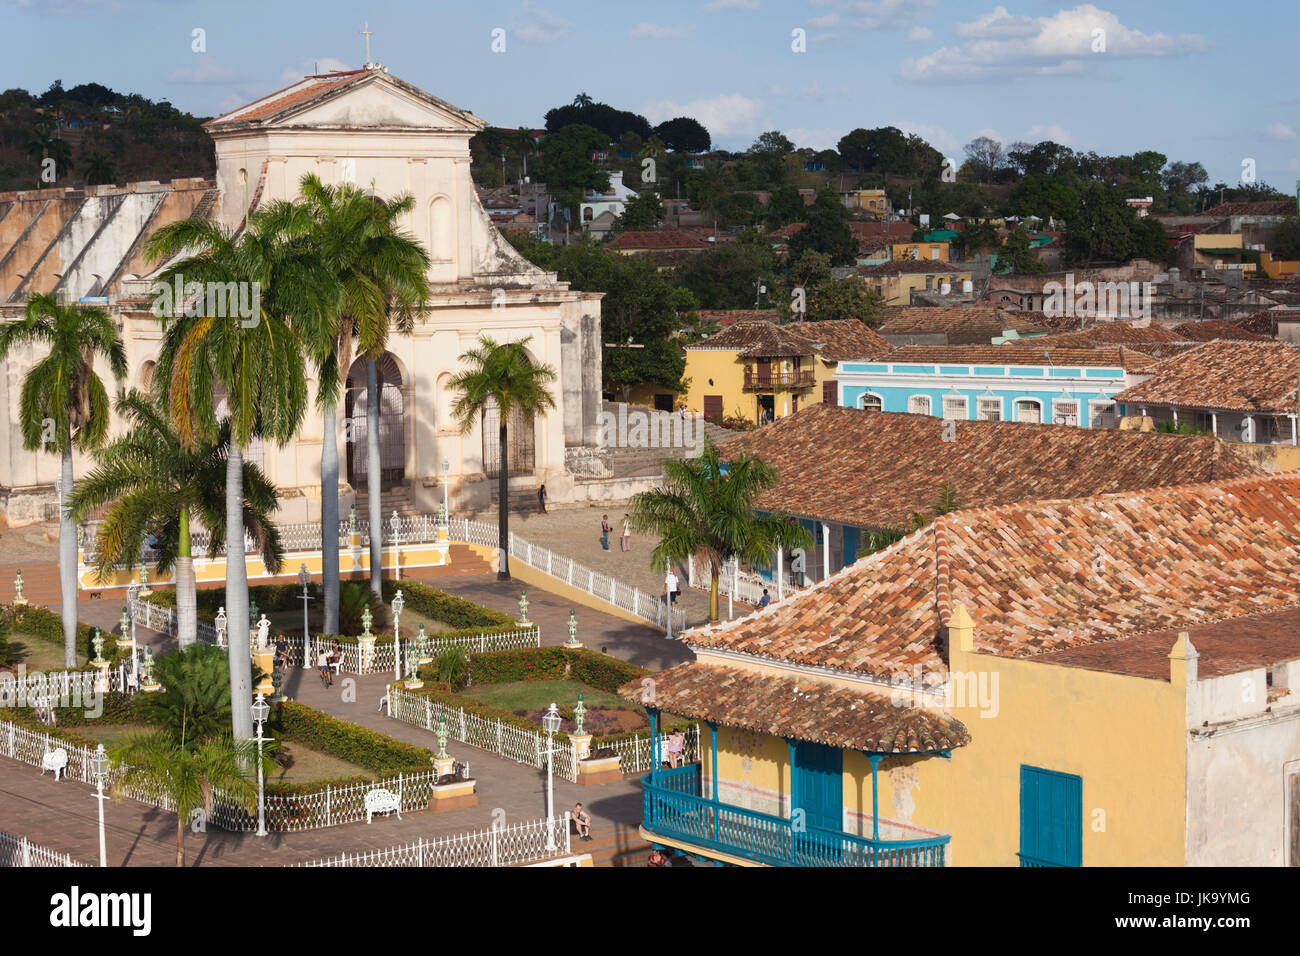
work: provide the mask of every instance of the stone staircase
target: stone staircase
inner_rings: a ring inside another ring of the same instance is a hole
[[[381,513],[386,522],[395,510],[400,514],[412,514],[416,513],[413,502],[411,489],[409,485],[400,485],[381,492]],[[356,488],[356,509],[359,517],[365,517],[368,513],[368,495],[364,486]],[[346,521],[346,514],[342,519]]]
[[[593,829],[593,838],[589,843],[574,836],[572,845],[573,853],[590,853],[595,867],[635,867],[644,866],[651,851],[651,845],[641,837],[638,827],[621,824],[610,826],[599,826]]]
[[[58,610],[61,604],[61,593],[59,579],[59,572],[57,562],[22,566],[24,585],[24,596],[31,605]],[[0,566],[0,601],[8,602],[14,599],[13,581],[19,566]]]

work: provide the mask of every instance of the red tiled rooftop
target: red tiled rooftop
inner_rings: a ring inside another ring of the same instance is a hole
[[[661,230],[657,231],[629,231],[621,233],[608,242],[609,248],[624,250],[653,250],[704,249],[712,245],[679,230]]]
[[[1295,346],[1286,343],[1230,341],[1214,341],[1182,352],[1145,369],[1152,377],[1119,393],[1115,399],[1126,404],[1142,404],[1250,412],[1295,413],[1297,405],[1297,379],[1300,375],[1300,359]]]

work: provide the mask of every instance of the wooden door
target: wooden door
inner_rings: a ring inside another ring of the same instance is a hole
[[[704,417],[716,424],[721,424],[723,409],[723,397],[719,395],[704,395]]]
[[[822,388],[822,403],[826,405],[838,405],[838,396],[837,383],[834,379],[823,382]]]

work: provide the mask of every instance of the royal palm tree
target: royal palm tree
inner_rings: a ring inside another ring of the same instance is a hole
[[[517,135],[517,141],[522,163],[521,179],[527,179],[527,159],[534,151],[536,147],[536,143],[531,130],[526,127],[519,127]]]
[[[354,344],[362,354],[382,356],[386,345],[391,308],[399,326],[408,332],[415,312],[427,295],[428,257],[416,241],[398,228],[397,218],[414,208],[414,200],[404,196],[390,202],[377,201],[371,193],[350,185],[326,186],[310,173],[300,181],[301,203],[272,203],[266,214],[284,234],[302,238],[318,253],[338,283],[339,295],[327,322],[303,332],[304,343],[320,377],[316,405],[322,410],[324,434],[321,458],[324,633],[338,633],[339,575],[337,540],[339,535],[337,409],[340,389],[351,363]],[[371,460],[371,446],[378,456],[378,383],[368,394],[369,423],[367,445],[370,510],[372,586],[379,595],[380,567],[375,553],[381,538],[375,531],[380,499],[378,466]]]
[[[255,809],[257,799],[256,770],[258,755],[256,742],[251,740],[236,741],[229,735],[222,735],[188,746],[165,731],[134,736],[112,754],[124,769],[115,782],[115,791],[142,790],[171,805],[176,813],[176,866],[185,866],[184,833],[196,810],[202,810],[208,819],[212,817],[214,791],[220,789],[225,797],[250,813]],[[263,773],[274,767],[268,757],[262,755]]]
[[[449,389],[460,393],[451,411],[463,435],[469,433],[489,408],[495,407],[499,416],[498,438],[499,448],[498,492],[499,498],[499,559],[498,580],[509,580],[508,538],[509,502],[508,421],[515,411],[521,412],[525,427],[531,427],[534,416],[557,406],[548,386],[556,381],[556,373],[550,366],[532,364],[526,351],[531,336],[516,342],[499,344],[487,335],[481,335],[477,347],[467,351],[458,358],[465,368],[450,380]]]
[[[381,470],[379,425],[381,391],[378,373],[378,361],[385,353],[389,330],[409,334],[413,328],[415,319],[425,309],[429,293],[428,270],[430,263],[429,255],[413,236],[401,228],[400,219],[415,208],[414,197],[405,194],[386,201],[374,198],[373,203],[376,229],[385,240],[386,255],[371,262],[368,267],[371,277],[380,288],[386,308],[386,321],[379,328],[382,337],[369,343],[359,342],[366,361],[367,387],[367,494],[370,559],[370,589],[377,603],[382,601],[382,545],[383,523],[381,493]]]
[[[28,345],[48,345],[49,353],[26,373],[21,390],[18,419],[25,449],[46,450],[61,455],[59,553],[62,620],[67,668],[77,665],[77,531],[64,502],[73,489],[73,447],[84,452],[101,446],[110,424],[109,395],[94,368],[96,358],[104,357],[114,378],[121,382],[127,372],[125,349],[114,321],[105,309],[60,304],[54,297],[41,293],[30,298],[22,318],[0,326],[0,362],[16,347]]]
[[[815,545],[811,533],[780,511],[762,515],[755,513],[755,497],[778,483],[777,471],[758,457],[742,453],[724,462],[714,444],[707,439],[699,458],[664,461],[664,487],[634,495],[631,504],[631,520],[636,531],[658,535],[659,541],[651,553],[651,567],[661,571],[692,555],[702,558],[710,574],[710,622],[719,620],[719,581],[723,566],[734,558],[754,566],[767,566],[776,550],[810,549]]]
[[[241,300],[256,303],[251,316],[205,314],[212,303],[164,303],[164,336],[155,375],[167,392],[173,426],[183,446],[190,449],[219,440],[218,389],[225,393],[230,428],[225,465],[226,601],[234,737],[241,741],[251,736],[251,664],[248,637],[248,591],[244,536],[243,462],[256,436],[282,445],[293,438],[304,416],[307,398],[305,361],[298,331],[326,321],[334,306],[336,290],[332,275],[313,251],[287,239],[256,212],[238,235],[211,220],[189,219],[162,226],[145,245],[150,260],[170,260],[158,277],[163,285],[199,283],[202,289],[241,289]]]
[[[128,429],[97,454],[97,464],[68,501],[72,518],[79,522],[94,510],[108,505],[108,512],[98,532],[98,572],[104,577],[115,564],[135,565],[143,539],[152,532],[157,535],[158,568],[163,574],[175,567],[178,643],[183,650],[196,640],[196,587],[191,550],[191,518],[198,518],[210,533],[209,557],[216,557],[225,534],[225,457],[230,435],[229,422],[222,422],[216,440],[186,448],[169,417],[165,396],[152,396],[133,390],[117,399],[117,411]],[[279,533],[270,518],[278,506],[278,491],[255,463],[243,462],[244,527],[256,541],[267,566],[279,566],[282,554]]]

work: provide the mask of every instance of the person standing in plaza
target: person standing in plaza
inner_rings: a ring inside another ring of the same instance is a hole
[[[608,514],[602,516],[602,524],[601,528],[602,536],[602,547],[604,551],[611,551],[609,538],[612,528],[608,520]]]
[[[630,516],[625,513],[622,523],[621,550],[625,552],[630,552],[631,536],[632,530]]]
[[[547,495],[545,485],[541,484],[538,490],[538,514],[546,514],[546,499]]]

